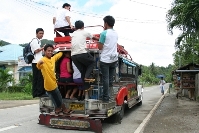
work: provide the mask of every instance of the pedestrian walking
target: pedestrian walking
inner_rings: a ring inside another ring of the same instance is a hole
[[[166,83],[163,78],[162,76],[161,79],[159,82],[162,95],[164,95],[164,84]]]

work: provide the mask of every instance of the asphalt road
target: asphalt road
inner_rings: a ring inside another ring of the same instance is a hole
[[[61,129],[50,128],[42,125],[36,124],[38,123],[39,109],[39,105],[37,104],[30,104],[32,105],[27,105],[23,106],[10,108],[0,109],[0,133],[63,133],[67,132],[74,133],[87,133],[90,131],[78,131],[72,130],[68,131]],[[129,133],[133,133],[142,122],[150,111],[154,106],[162,95],[161,95],[159,86],[155,86],[151,87],[148,87],[144,88],[144,97],[142,106],[136,106],[132,108],[125,111],[125,114],[121,124],[113,124],[108,122],[104,122],[102,123],[103,127],[103,133],[123,133],[127,132]],[[165,88],[169,88],[167,83]]]

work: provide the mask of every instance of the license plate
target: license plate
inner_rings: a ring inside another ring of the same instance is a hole
[[[81,104],[73,103],[69,105],[69,108],[72,110],[84,110],[84,104]]]
[[[50,124],[53,126],[64,126],[69,127],[67,126],[72,127],[87,128],[91,127],[90,126],[90,123],[87,121],[73,120],[63,119],[59,119],[53,118],[51,119],[50,120]]]

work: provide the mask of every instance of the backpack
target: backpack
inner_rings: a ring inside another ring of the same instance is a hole
[[[33,39],[37,39],[35,38],[33,38],[32,41],[25,46],[23,50],[23,53],[24,61],[28,64],[32,63],[32,61],[34,58],[34,53],[32,53],[30,44],[33,40]],[[38,43],[39,45],[39,40]]]

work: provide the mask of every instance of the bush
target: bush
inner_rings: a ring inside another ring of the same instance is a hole
[[[31,96],[32,92],[32,84],[31,83],[27,83],[24,87],[23,92],[27,94],[30,94]]]
[[[23,92],[24,86],[19,86],[15,85],[13,86],[9,86],[7,90],[7,91],[12,93],[17,92]]]
[[[27,85],[18,85],[10,86],[8,87],[6,92],[14,93],[19,92],[20,92],[31,95],[32,93],[32,84],[30,83],[25,84]]]

